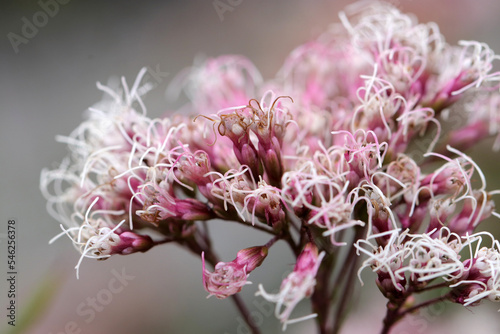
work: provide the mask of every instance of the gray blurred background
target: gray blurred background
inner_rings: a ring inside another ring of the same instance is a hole
[[[152,79],[158,87],[144,99],[150,116],[158,116],[180,105],[166,101],[165,89],[178,72],[191,64],[197,55],[243,54],[254,62],[266,78],[271,78],[281,66],[283,60],[292,49],[323,31],[330,23],[338,21],[337,12],[352,1],[330,1],[314,0],[220,1],[236,4],[220,18],[212,1],[67,1],[29,38],[15,50],[8,38],[9,32],[20,35],[24,20],[32,21],[42,9],[40,2],[3,0],[0,4],[0,143],[1,233],[6,233],[6,221],[13,217],[17,220],[18,262],[18,321],[23,321],[23,312],[37,291],[54,292],[46,301],[30,329],[22,332],[50,334],[71,333],[75,324],[82,334],[137,333],[246,333],[229,300],[206,299],[201,280],[201,261],[173,245],[160,246],[144,254],[117,256],[104,262],[84,261],[81,267],[80,280],[76,279],[73,268],[80,256],[64,237],[49,247],[48,240],[61,231],[57,223],[46,213],[45,202],[38,189],[41,168],[53,168],[66,154],[65,146],[53,140],[57,134],[69,134],[81,121],[84,110],[102,98],[95,86],[96,80],[105,83],[112,77],[125,76],[131,83],[142,66],[170,74]],[[487,43],[500,53],[500,2],[496,0],[418,0],[391,1],[405,11],[416,13],[421,22],[436,21],[450,44],[461,39],[476,39]],[[480,329],[486,333],[500,332],[495,304],[473,309],[474,315],[456,304],[444,309],[437,308],[408,321],[397,329],[394,333],[465,333]],[[380,327],[384,301],[374,289],[366,289],[358,296],[360,303],[347,323],[344,333],[375,333]],[[239,249],[268,241],[263,236],[223,223],[215,223],[213,233],[217,250],[224,261],[231,261]],[[277,244],[260,270],[253,272],[250,281],[263,282],[268,291],[278,288],[283,274],[292,268],[293,260],[283,245]],[[133,276],[121,292],[114,294],[93,319],[78,314],[77,309],[90,298],[103,297],[114,270]],[[481,149],[470,152],[489,177],[488,189],[500,188],[497,164],[500,153],[490,153],[491,141]],[[255,315],[265,333],[280,332],[279,322],[268,312],[268,305]],[[0,274],[0,332],[6,328],[5,308],[6,294],[4,274]],[[288,327],[287,333],[310,333],[314,325],[312,321]],[[244,287],[243,297],[249,304],[263,300],[252,297],[258,285]],[[5,242],[2,238],[0,268],[6,273]],[[300,312],[305,315],[309,310],[306,302]]]

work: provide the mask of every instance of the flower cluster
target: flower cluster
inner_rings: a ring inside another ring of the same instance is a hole
[[[203,258],[203,285],[208,293],[220,299],[235,295],[246,285],[249,274],[260,266],[276,241],[286,242],[297,259],[293,272],[282,281],[279,293],[270,295],[260,284],[257,295],[277,304],[275,315],[284,325],[316,317],[323,333],[338,332],[353,286],[353,276],[369,266],[376,274],[376,284],[388,301],[384,332],[405,315],[427,305],[446,299],[466,306],[478,304],[482,299],[500,300],[500,244],[487,232],[475,232],[479,224],[490,216],[498,216],[492,197],[499,192],[487,190],[486,180],[478,165],[462,151],[489,136],[500,138],[500,73],[491,71],[497,55],[485,44],[464,40],[457,46],[447,45],[436,24],[422,24],[387,3],[363,2],[353,5],[340,14],[341,24],[336,24],[318,38],[293,50],[274,79],[264,81],[252,62],[240,56],[223,56],[199,62],[179,75],[172,84],[171,94],[185,93],[192,102],[181,109],[192,113],[192,117],[178,115],[149,119],[142,98],[151,87],[143,82],[144,68],[130,88],[123,78],[121,87],[97,86],[107,97],[89,110],[88,118],[67,137],[57,137],[69,146],[70,154],[56,170],[42,170],[41,189],[48,202],[48,212],[61,223],[62,233],[70,238],[81,254],[77,269],[85,257],[100,259],[145,251],[156,245],[175,242]],[[233,222],[269,234],[266,245],[241,249],[233,262],[221,262],[214,251],[208,231],[214,219]],[[450,291],[439,300],[410,305],[415,294],[444,286]],[[311,297],[313,314],[290,320],[296,304]],[[493,239],[491,248],[480,247],[485,236]],[[249,317],[245,317],[255,333],[259,331]],[[205,261],[214,267],[214,273],[206,269]],[[359,254],[368,256],[361,265]]]

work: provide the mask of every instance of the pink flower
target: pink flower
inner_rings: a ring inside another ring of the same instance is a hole
[[[168,219],[173,220],[193,221],[196,220],[206,220],[213,218],[213,214],[209,207],[197,199],[192,198],[180,199],[175,194],[173,184],[168,180],[170,171],[167,169],[160,169],[160,167],[154,167],[149,169],[145,183],[140,186],[141,192],[138,197],[144,203],[143,210],[137,210],[136,214],[146,221],[150,222],[157,226],[163,221]]]
[[[152,86],[141,82],[147,71],[144,67],[130,88],[123,78],[120,90],[98,85],[109,97],[90,110],[89,118],[62,141],[68,144],[71,153],[56,170],[42,172],[41,187],[51,214],[63,224],[60,236],[67,235],[81,253],[78,269],[83,258],[104,259],[112,255],[146,251],[156,245],[174,242],[203,257],[203,286],[210,296],[222,299],[240,292],[250,273],[264,261],[270,247],[279,240],[284,240],[298,257],[293,271],[282,282],[278,294],[268,294],[260,285],[257,294],[276,304],[275,315],[286,325],[317,316],[313,314],[290,319],[296,304],[314,293],[313,301],[323,331],[342,319],[357,263],[353,254],[369,256],[358,272],[369,266],[376,275],[376,284],[389,301],[384,333],[403,316],[438,300],[410,306],[414,294],[446,286],[451,290],[440,299],[449,298],[468,307],[485,298],[500,301],[500,243],[494,239],[492,249],[480,249],[483,232],[472,234],[478,225],[491,215],[500,217],[491,198],[500,191],[487,191],[485,177],[473,159],[454,148],[464,149],[488,136],[497,136],[496,147],[500,147],[500,98],[498,92],[500,72],[492,72],[492,61],[499,58],[485,43],[461,42],[459,46],[448,45],[435,24],[422,24],[391,5],[374,1],[354,4],[340,14],[342,23],[292,52],[277,77],[264,83],[256,68],[242,56],[223,56],[209,60],[180,74],[170,87],[184,93],[192,101],[178,112],[198,114],[194,118],[182,115],[150,119],[141,98]],[[212,252],[208,220],[219,218],[273,235],[267,245],[240,250],[232,262],[217,262]],[[325,261],[321,270],[321,285],[315,279],[325,253],[338,252],[334,261]],[[333,296],[327,282],[335,282],[339,297]],[[339,246],[354,245],[351,251],[341,252]],[[205,254],[214,271],[205,269]],[[338,302],[335,312],[328,312],[329,305]],[[470,261],[460,258],[468,248]],[[477,242],[477,251],[472,255],[472,242]],[[451,127],[457,130],[443,137]],[[441,164],[431,171],[436,161]]]
[[[215,265],[214,272],[210,272],[205,269],[205,263],[204,252],[202,253],[203,269],[203,283],[205,290],[209,293],[208,297],[215,295],[218,299],[222,299],[240,292],[243,286],[252,283],[247,281],[248,274],[261,264],[267,255],[268,249],[266,246],[260,246],[243,249],[238,252],[236,259],[231,262],[220,262]]]
[[[312,295],[316,282],[315,277],[325,253],[321,252],[318,256],[318,248],[313,244],[308,242],[298,258],[293,272],[291,273],[283,280],[278,294],[269,294],[264,290],[262,285],[259,285],[259,290],[255,295],[260,295],[265,299],[276,304],[275,315],[283,324],[283,330],[285,330],[287,325],[290,324],[316,317],[316,314],[309,315],[293,319],[289,319],[292,312],[296,305],[303,299]],[[281,309],[284,305],[284,310]]]

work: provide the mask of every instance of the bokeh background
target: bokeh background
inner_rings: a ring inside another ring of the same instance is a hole
[[[338,19],[337,12],[352,1],[298,0],[220,0],[233,8],[220,17],[214,7],[214,1],[100,1],[66,0],[27,43],[19,45],[17,52],[7,37],[10,32],[20,35],[24,20],[32,21],[47,1],[1,0],[0,5],[0,193],[1,233],[6,233],[7,219],[13,217],[17,220],[18,262],[18,333],[48,334],[75,333],[87,334],[178,333],[247,333],[229,300],[205,299],[206,293],[201,286],[201,260],[172,245],[157,247],[147,253],[113,258],[104,262],[84,261],[81,267],[81,277],[77,281],[73,268],[80,256],[64,238],[49,246],[47,241],[61,230],[46,212],[45,202],[38,189],[41,168],[54,168],[67,152],[65,146],[54,141],[56,134],[69,134],[81,121],[85,110],[103,96],[94,84],[123,76],[131,83],[142,66],[167,74],[150,78],[158,87],[144,99],[150,116],[159,116],[183,103],[167,101],[164,90],[179,71],[192,64],[195,57],[241,54],[252,60],[266,78],[271,78],[278,70],[287,54],[298,45],[316,36]],[[436,21],[450,44],[462,39],[473,39],[485,42],[500,53],[500,2],[496,0],[401,0],[391,2],[405,11],[415,13],[421,22]],[[395,333],[500,333],[500,321],[495,309],[500,306],[487,304],[469,311],[458,305],[438,306],[408,320],[396,328]],[[356,296],[358,303],[342,333],[375,333],[379,330],[385,303],[370,283]],[[223,260],[230,261],[239,249],[266,242],[264,236],[224,223],[214,223],[213,237]],[[270,290],[278,288],[283,274],[291,269],[293,260],[283,245],[278,244],[260,270],[253,272],[251,281],[262,282]],[[76,309],[104,292],[113,276],[113,269],[133,277],[91,320],[78,314]],[[489,179],[488,189],[500,188],[498,169],[499,153],[491,153],[490,142],[469,153],[477,160]],[[0,332],[6,332],[6,256],[5,235],[0,235],[0,316]],[[265,333],[280,332],[280,326],[265,304],[260,304],[255,315]],[[312,333],[312,321],[290,326],[287,333]],[[243,297],[248,304],[263,301],[253,296],[257,286],[244,287]],[[36,312],[28,312],[34,296],[41,296]],[[307,302],[299,312],[309,312]]]

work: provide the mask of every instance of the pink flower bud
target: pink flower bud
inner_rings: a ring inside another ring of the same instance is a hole
[[[280,189],[274,187],[269,185],[264,181],[260,181],[258,184],[258,188],[251,192],[245,199],[245,206],[252,216],[252,224],[255,224],[255,217],[265,220],[266,223],[276,229],[279,229],[285,222],[285,213],[281,196]]]
[[[143,204],[143,209],[135,212],[144,220],[157,225],[162,221],[168,219],[186,220],[190,221],[197,220],[205,220],[213,218],[213,213],[207,205],[196,199],[191,198],[181,199],[177,198],[173,190],[173,185],[169,183],[167,171],[156,168],[151,168],[145,183],[141,186],[142,192],[140,193]]]
[[[204,251],[202,254],[203,268],[203,283],[205,290],[209,293],[209,297],[214,295],[219,299],[223,299],[229,296],[240,292],[243,286],[250,283],[247,280],[248,274],[261,264],[267,255],[268,251],[267,246],[262,246],[258,247],[253,247],[241,250],[237,254],[236,259],[229,263],[221,262],[217,263],[212,273],[205,269]]]
[[[300,275],[308,275],[314,272],[315,273],[319,267],[319,261],[318,248],[312,243],[307,243],[298,258],[296,264],[293,271]]]
[[[262,263],[267,256],[268,252],[268,248],[265,246],[255,246],[257,247],[252,247],[241,250],[237,253],[237,257],[234,261],[241,266],[246,266],[246,272],[249,273],[262,264]]]
[[[111,254],[119,254],[126,255],[131,254],[137,252],[144,252],[148,250],[155,245],[150,236],[137,234],[133,232],[129,231],[125,231],[119,235],[119,240],[118,244],[111,247]]]
[[[283,168],[281,162],[280,154],[274,150],[271,149],[264,152],[259,151],[259,153],[263,162],[264,168],[269,179],[271,184],[276,186],[280,186]]]

